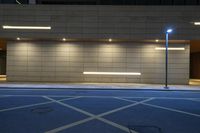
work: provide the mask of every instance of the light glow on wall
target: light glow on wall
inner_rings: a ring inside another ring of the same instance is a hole
[[[3,25],[2,28],[5,29],[27,29],[40,30],[49,30],[52,28],[49,26],[15,26]]]
[[[141,75],[141,73],[137,72],[83,72],[83,74],[94,75]]]
[[[168,50],[185,50],[185,48],[183,47],[169,47]],[[164,47],[156,47],[155,50],[166,50],[166,48]]]
[[[194,22],[194,25],[200,25],[200,22]]]

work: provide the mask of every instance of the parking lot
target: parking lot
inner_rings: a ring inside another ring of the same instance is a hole
[[[103,90],[99,89],[95,90],[85,89],[44,89],[36,88],[32,89],[28,88],[17,89],[1,88],[0,91],[0,133],[53,133],[57,132],[62,133],[200,133],[200,91],[181,91],[137,90]]]

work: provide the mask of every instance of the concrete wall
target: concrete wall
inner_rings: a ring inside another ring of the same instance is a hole
[[[137,40],[152,39],[164,39],[163,33],[167,27],[171,27],[175,30],[173,36],[171,36],[171,39],[182,40],[198,40],[200,32],[199,28],[191,23],[195,21],[200,21],[200,10],[199,6],[102,6],[104,5],[94,6],[95,5],[90,6],[54,5],[0,5],[0,25],[24,25],[43,26],[47,25],[52,26],[52,30],[5,30],[0,27],[0,38],[12,38],[16,39],[16,37],[27,38],[49,38],[60,39],[64,37],[71,38],[94,38],[94,39],[98,38],[102,39],[106,38],[127,39]]]
[[[123,42],[123,43],[79,42],[68,42],[64,43],[60,42],[9,42],[7,46],[7,81],[36,81],[69,82],[119,82],[142,83],[163,83],[165,75],[164,76],[165,64],[164,66],[165,59],[165,55],[164,51],[155,50],[155,47],[159,46],[163,46],[163,44],[154,44],[128,43]],[[180,44],[176,45],[174,43],[172,47],[184,47],[187,49],[183,51],[169,51],[169,82],[175,84],[187,84],[189,79],[189,45],[185,44]],[[108,72],[141,72],[141,76],[108,76],[96,75],[83,75],[83,71]]]
[[[0,38],[4,38],[7,40],[16,40],[16,36],[22,39],[20,40],[29,39],[34,41],[22,42],[9,41],[7,48],[7,71],[8,81],[51,81],[84,82],[126,82],[149,83],[163,83],[164,79],[164,51],[155,51],[155,46],[160,44],[152,44],[130,43],[134,41],[164,39],[164,31],[169,27],[174,29],[173,35],[170,36],[170,40],[198,40],[200,32],[199,26],[194,26],[192,22],[200,21],[200,10],[199,6],[105,6],[101,5],[97,6],[47,5],[0,5],[0,25],[52,26],[52,30],[7,30],[0,28]],[[187,49],[184,51],[170,51],[170,57],[169,74],[170,83],[179,83],[184,84],[188,83],[189,75],[189,45],[185,44],[180,44],[176,46],[183,46]],[[110,76],[82,75],[83,71],[132,72],[141,72],[142,76]],[[130,42],[107,43],[109,38],[120,40],[125,40]],[[70,39],[75,39],[75,42],[71,42],[65,43],[59,42],[63,37]],[[99,39],[108,39],[103,42],[97,42]],[[40,38],[44,42],[39,42]],[[83,42],[76,42],[85,40]]]

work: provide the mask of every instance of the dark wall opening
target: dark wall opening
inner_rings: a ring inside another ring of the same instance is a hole
[[[190,78],[193,79],[200,79],[200,41],[191,41],[190,50],[191,50],[190,53]]]
[[[6,75],[6,41],[5,40],[1,40],[0,38],[0,75]]]
[[[192,53],[190,56],[190,77],[193,79],[200,79],[200,52],[196,53]]]

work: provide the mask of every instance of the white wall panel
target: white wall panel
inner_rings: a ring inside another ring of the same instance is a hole
[[[62,42],[24,42],[17,41],[19,42],[9,42],[7,45],[8,50],[7,53],[8,56],[7,61],[7,77],[8,81],[38,81],[61,82],[111,82],[156,83],[164,83],[165,73],[165,51],[161,51],[155,50],[155,47],[164,45],[158,44],[127,43],[123,42],[119,43],[81,42]],[[185,47],[185,51],[169,51],[169,79],[170,83],[177,84],[188,84],[189,76],[189,45],[185,44],[169,44],[178,47]],[[139,76],[133,75],[129,76],[125,75],[83,75],[83,71],[102,72],[139,72],[142,74]]]

